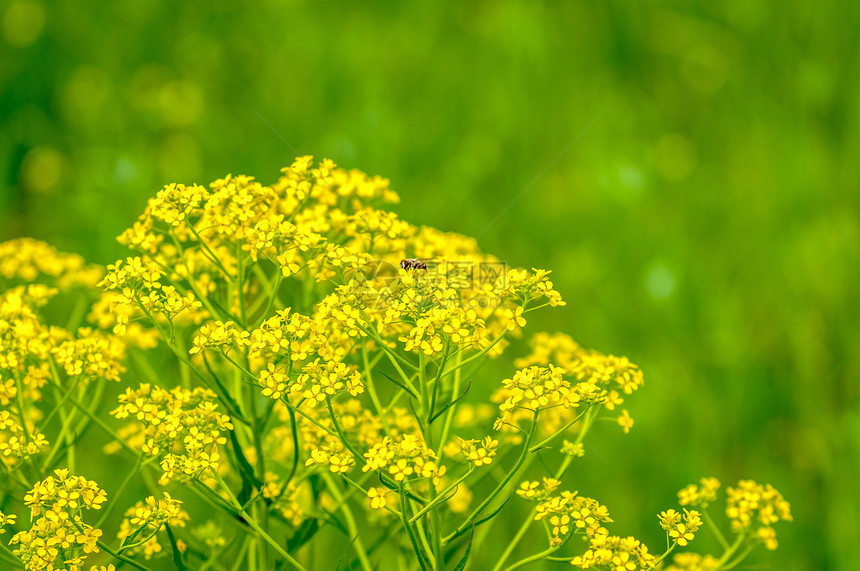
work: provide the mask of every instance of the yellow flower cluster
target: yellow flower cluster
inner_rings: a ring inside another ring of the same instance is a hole
[[[143,501],[137,503],[125,512],[117,537],[122,541],[121,549],[130,555],[141,553],[148,559],[161,552],[163,548],[158,537],[158,532],[167,524],[173,527],[184,527],[190,518],[188,514],[181,508],[182,502],[172,497],[164,491],[162,500],[150,495]]]
[[[26,422],[26,428],[22,426],[9,410],[1,410],[0,415],[0,454],[4,465],[11,470],[36,455],[48,446],[48,442],[44,434],[35,430],[32,422]]]
[[[226,438],[222,433],[233,428],[229,416],[218,412],[214,393],[206,389],[198,388],[190,390],[177,387],[171,390],[142,383],[138,389],[128,389],[119,398],[120,406],[110,413],[118,419],[132,418],[143,426],[144,440],[140,449],[147,455],[161,458],[162,475],[161,482],[165,483],[177,477],[193,477],[210,468],[217,470],[221,457],[218,447],[226,444]]]
[[[82,257],[78,255],[58,252],[55,248],[43,242],[29,238],[21,238],[0,243],[0,276],[10,280],[18,278],[26,282],[33,282],[40,278],[49,279],[51,284],[63,289],[78,285],[93,286],[98,282],[104,271],[100,266],[87,265]]]
[[[576,492],[562,491],[558,494],[554,493],[561,486],[561,481],[551,478],[544,478],[542,482],[533,481],[523,482],[517,492],[522,498],[537,503],[535,520],[546,520],[550,526],[551,546],[560,545],[572,533],[585,535],[590,538],[608,535],[607,530],[601,524],[612,521],[606,508],[593,499],[581,496]]]
[[[719,567],[719,560],[710,555],[703,556],[696,553],[686,552],[674,556],[672,565],[668,566],[666,571],[716,571]]]
[[[647,547],[640,541],[631,536],[625,537],[609,536],[598,534],[591,538],[589,548],[583,555],[575,557],[571,560],[571,564],[582,569],[589,569],[595,567],[609,569],[613,571],[643,571],[653,569],[657,558],[648,552]]]
[[[102,531],[84,523],[80,515],[84,509],[99,509],[106,500],[106,494],[96,483],[80,476],[71,476],[68,469],[58,469],[51,475],[35,485],[24,497],[24,502],[30,509],[31,526],[29,530],[16,533],[10,540],[10,545],[17,545],[13,553],[20,558],[28,570],[62,570],[75,571],[83,564],[88,554],[100,551],[97,545]]]
[[[39,404],[46,400],[42,393],[46,383],[56,390],[71,391],[81,379],[80,391],[90,381],[97,379],[119,380],[124,368],[125,344],[117,337],[96,329],[83,327],[73,334],[59,327],[47,325],[42,313],[44,306],[61,290],[41,284],[16,285],[0,292],[0,463],[10,469],[16,469],[46,448],[49,443],[40,424],[43,414]],[[89,272],[77,257],[67,257],[40,243],[25,241],[18,244],[24,251],[18,258],[9,250],[8,243],[1,245],[8,272],[22,278],[37,278],[46,271],[50,277],[70,276],[79,271]],[[46,260],[30,259],[38,254],[44,254]]]
[[[700,480],[700,486],[692,484],[678,492],[679,503],[683,506],[687,505],[704,508],[707,508],[710,503],[716,500],[717,496],[717,492],[721,484],[716,478],[710,477],[705,477]]]
[[[277,311],[275,316],[267,319],[250,333],[249,341],[250,357],[260,359],[267,359],[283,355],[293,362],[306,360],[326,345],[326,337],[319,329],[314,321],[308,317],[299,313],[291,312],[291,307]]]
[[[461,452],[467,461],[476,467],[479,467],[490,464],[497,453],[499,442],[488,436],[481,441],[471,439],[467,440],[458,437],[457,439]]]
[[[320,465],[321,466],[327,466],[332,473],[347,473],[355,464],[355,460],[352,452],[347,450],[341,442],[337,440],[330,440],[328,444],[322,445],[312,450],[310,456],[306,461],[306,466]]]
[[[684,509],[683,515],[672,508],[661,513],[658,517],[661,526],[668,534],[671,540],[681,546],[685,546],[694,539],[696,533],[702,524],[701,514],[697,511]]]
[[[499,407],[502,415],[496,424],[498,428],[522,416],[513,414],[516,409],[531,412],[535,412],[544,408],[552,408],[556,407],[573,408],[579,406],[580,397],[577,392],[571,389],[571,383],[563,378],[565,371],[551,364],[547,367],[533,366],[516,371],[512,378],[504,379],[502,383],[503,387],[494,395],[493,400],[501,400]]]
[[[41,285],[28,285],[15,287],[0,293],[0,368],[21,373],[27,370],[28,366],[35,363],[48,361],[52,349],[56,344],[57,338],[66,334],[62,329],[43,326],[35,310],[44,305],[56,294],[58,290]]]
[[[561,478],[571,463],[584,453],[583,440],[606,410],[626,432],[634,422],[622,405],[643,383],[642,371],[627,359],[584,349],[564,334],[538,334],[510,378],[488,385],[472,383],[484,357],[498,357],[527,324],[532,310],[565,304],[545,269],[513,269],[480,251],[473,238],[408,224],[383,206],[398,201],[387,180],[299,156],[272,185],[231,174],[206,186],[169,184],[150,200],[143,215],[119,239],[137,253],[99,271],[42,243],[24,240],[0,245],[0,453],[9,481],[28,489],[27,475],[51,469],[74,444],[89,420],[97,420],[103,381],[120,381],[128,353],[136,370],[156,378],[151,366],[160,360],[177,379],[125,389],[111,414],[125,426],[97,423],[114,437],[113,449],[141,450],[136,465],[119,490],[160,462],[162,487],[173,481],[188,485],[243,524],[249,541],[231,543],[214,520],[185,533],[175,534],[189,519],[180,502],[161,489],[125,511],[116,551],[101,546],[123,564],[171,550],[160,534],[166,528],[177,566],[236,555],[233,566],[301,568],[302,544],[332,522],[348,535],[356,558],[346,566],[370,569],[373,527],[386,519],[378,539],[412,547],[419,567],[434,568],[459,549],[458,540],[498,513],[515,492],[532,505],[526,522],[495,567],[503,568],[530,524],[545,526],[550,548],[511,565],[511,569],[556,554],[577,534],[588,543],[587,551],[570,562],[577,567],[631,571],[654,568],[658,561],[639,540],[608,535],[609,510],[595,500],[563,489]],[[31,529],[14,534],[15,553],[29,568],[78,570],[86,553],[96,551],[101,533],[81,521],[84,508],[98,509],[106,497],[95,483],[59,470],[22,498],[31,511]],[[775,547],[772,523],[791,517],[786,503],[772,487],[744,482],[730,492],[728,513],[741,540]],[[74,284],[102,288],[87,316],[92,327],[79,327],[87,307],[78,306],[67,330],[53,326],[51,298]],[[699,511],[663,511],[658,519],[674,545],[686,546],[701,526]],[[715,497],[718,481],[706,479],[680,492],[681,504],[703,509]],[[563,457],[554,478],[514,483],[541,473],[534,461],[553,448]],[[690,557],[675,564],[705,570],[711,559]],[[58,437],[41,465],[31,458],[46,448],[56,427]],[[169,361],[140,352],[157,346],[157,336]],[[497,435],[485,437],[495,414]],[[0,528],[16,519],[0,513]],[[474,533],[466,553],[482,540]]]
[[[566,304],[561,298],[560,293],[553,289],[553,283],[549,279],[550,271],[539,269],[533,269],[532,273],[521,269],[510,269],[504,278],[500,278],[496,285],[496,292],[503,297],[516,301],[522,306],[526,306],[532,301],[545,298],[550,306],[562,306]]]
[[[311,503],[311,494],[310,485],[307,481],[300,483],[294,481],[280,484],[278,475],[271,473],[267,473],[266,481],[262,490],[263,495],[271,504],[272,508],[296,528],[307,518],[305,507]]]
[[[591,405],[598,404],[607,410],[613,411],[624,402],[624,395],[630,395],[644,384],[643,374],[640,369],[626,358],[603,354],[597,351],[584,349],[566,334],[559,333],[553,334],[539,333],[530,339],[531,354],[514,362],[517,367],[544,366],[557,366],[570,381],[567,392],[573,394],[569,398],[575,406],[586,404]],[[564,425],[569,419],[570,406],[555,407],[555,416],[550,419],[551,426]],[[627,410],[622,410],[616,420],[627,433],[634,423]],[[494,399],[502,398],[503,393],[495,395]]]
[[[345,392],[353,396],[360,394],[364,391],[360,373],[344,363],[333,361],[320,362],[320,358],[304,366],[297,380],[297,390],[302,390],[302,397],[312,403],[321,403],[341,393]]]
[[[219,320],[202,325],[193,340],[193,346],[188,353],[193,355],[201,352],[205,349],[212,349],[227,352],[235,346],[241,347],[248,344],[249,333],[241,329],[236,323],[229,321],[225,323]]]
[[[139,308],[148,315],[159,316],[170,322],[185,311],[192,313],[198,310],[202,305],[195,297],[192,292],[180,293],[174,285],[165,285],[160,281],[165,274],[158,266],[139,257],[130,257],[125,260],[118,260],[115,264],[107,265],[107,273],[99,285],[108,291],[116,291],[122,294],[116,297],[113,303]],[[117,316],[117,325],[113,331],[120,335],[124,333],[128,322],[128,313],[120,310]]]
[[[126,345],[146,350],[157,346],[160,336],[157,330],[151,326],[147,327],[143,320],[144,315],[140,308],[126,304],[123,300],[121,292],[113,291],[102,291],[100,297],[93,305],[87,319],[101,330],[119,332],[119,336]],[[116,327],[121,322],[122,326]]]
[[[395,440],[386,436],[363,455],[366,462],[362,468],[363,472],[378,471],[388,474],[395,482],[402,482],[411,477],[428,479],[437,484],[446,471],[446,467],[440,465],[434,451],[428,447],[421,437],[413,434],[405,434],[402,438]]]
[[[112,381],[120,381],[120,374],[124,372],[125,368],[123,364],[125,360],[126,346],[118,337],[88,327],[79,329],[76,334],[76,338],[64,341],[52,351],[58,365],[64,367],[66,374],[70,377],[82,376],[88,378],[102,378]]]
[[[415,318],[415,323],[407,335],[399,338],[407,352],[418,350],[429,356],[442,352],[448,343],[478,350],[484,349],[489,343],[484,334],[485,324],[474,309],[465,309],[453,303],[459,296],[455,290],[450,289],[445,292],[436,294],[430,303],[435,304]],[[414,290],[408,290],[399,300],[401,313],[407,311],[410,306],[414,306],[414,299],[405,303],[404,299],[414,294]],[[389,310],[388,319],[392,315]]]
[[[763,542],[765,547],[770,550],[776,549],[778,545],[772,524],[781,521],[792,521],[789,504],[778,491],[769,484],[762,485],[750,480],[741,480],[735,488],[727,487],[727,504],[726,513],[730,519],[733,531],[738,534],[749,534],[754,540]]]

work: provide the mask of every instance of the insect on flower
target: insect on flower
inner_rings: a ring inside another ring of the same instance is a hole
[[[415,269],[427,270],[427,264],[424,262],[433,260],[436,258],[429,258],[419,259],[409,258],[401,260],[400,267],[405,270],[417,270]]]

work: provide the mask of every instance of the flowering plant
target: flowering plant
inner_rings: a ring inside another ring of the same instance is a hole
[[[228,176],[208,186],[169,184],[150,200],[143,215],[119,237],[135,254],[102,269],[31,239],[0,244],[0,461],[4,486],[0,524],[14,531],[0,552],[5,565],[29,569],[109,569],[125,565],[139,569],[463,569],[481,557],[482,569],[516,569],[538,561],[565,562],[581,569],[731,569],[759,544],[776,549],[774,522],[791,519],[788,504],[774,488],[747,480],[728,490],[726,513],[734,539],[727,538],[706,510],[716,499],[719,482],[709,477],[679,492],[681,511],[666,509],[656,522],[666,531],[666,550],[652,553],[638,538],[613,535],[609,510],[597,500],[578,494],[568,468],[584,461],[584,439],[601,419],[612,419],[625,433],[634,425],[625,401],[644,384],[642,371],[627,359],[583,348],[563,333],[532,335],[528,354],[514,360],[509,378],[493,380],[479,371],[485,360],[503,357],[512,337],[521,337],[531,312],[564,304],[547,271],[513,269],[479,250],[474,239],[406,223],[384,207],[399,200],[386,180],[301,156],[269,187],[249,177]],[[105,435],[104,453],[128,468],[117,485],[86,480],[90,467],[75,447],[90,426]],[[712,529],[724,551],[716,556],[672,552],[691,543],[703,525]],[[495,553],[486,544],[499,517],[521,519],[519,530]],[[521,541],[535,525],[547,533],[542,546],[524,548]],[[108,415],[101,414],[105,393],[114,382],[124,385]],[[124,514],[116,529],[106,529],[110,513]],[[147,490],[146,497],[130,497],[135,487]]]

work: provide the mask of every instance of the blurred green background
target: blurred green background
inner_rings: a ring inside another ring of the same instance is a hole
[[[791,503],[796,522],[777,527],[781,546],[775,554],[756,553],[750,563],[780,570],[856,569],[860,560],[858,482],[860,343],[860,224],[858,218],[860,167],[860,10],[853,3],[746,0],[703,2],[473,2],[467,3],[211,2],[205,11],[168,1],[100,2],[13,0],[0,3],[0,174],[0,239],[30,235],[105,264],[126,253],[113,239],[142,211],[146,198],[167,182],[207,182],[232,171],[270,182],[298,151],[388,177],[403,199],[397,210],[408,221],[480,237],[481,246],[516,266],[550,268],[568,306],[536,316],[530,330],[566,330],[583,345],[629,356],[644,368],[647,387],[630,402],[636,425],[627,437],[617,429],[600,430],[571,486],[608,504],[620,535],[637,534],[657,551],[663,542],[655,513],[673,505],[676,490],[709,474],[729,485],[746,476],[774,484]]]

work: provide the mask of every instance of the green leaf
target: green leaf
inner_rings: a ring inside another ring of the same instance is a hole
[[[256,478],[253,468],[248,461],[237,438],[234,429],[229,431],[232,446],[236,458],[239,464],[240,472],[243,482],[243,494],[247,489],[262,488],[262,482]],[[240,499],[240,504],[245,502]]]
[[[165,523],[164,525],[172,548],[172,553],[173,561],[178,571],[186,571],[186,568],[182,560],[182,554],[179,548],[174,534],[169,524]]]
[[[472,381],[470,380],[467,386],[463,392],[457,397],[444,406],[444,407],[430,417],[430,423],[434,422],[441,415],[452,406],[466,395],[471,387]]]
[[[289,554],[300,548],[315,535],[319,528],[319,521],[315,518],[311,518],[305,520],[299,527],[297,531],[293,534],[287,542],[286,549]]]
[[[468,562],[472,545],[474,535],[474,531],[475,525],[469,527],[470,533],[467,544],[465,552],[463,556],[453,571],[463,571],[465,568]]]

